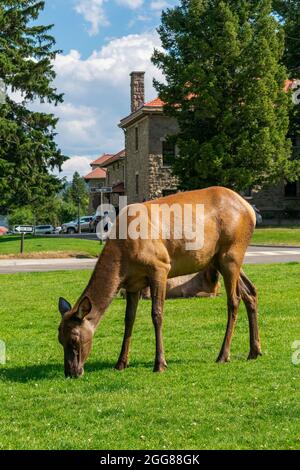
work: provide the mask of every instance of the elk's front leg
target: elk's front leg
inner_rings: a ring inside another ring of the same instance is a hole
[[[167,275],[164,271],[154,278],[150,283],[152,303],[152,319],[155,331],[156,343],[156,352],[154,368],[154,372],[163,372],[167,368],[167,364],[165,358],[164,351],[162,330],[163,320],[163,314],[164,304],[166,293]]]
[[[123,370],[128,367],[128,360],[130,344],[134,322],[135,321],[137,308],[140,296],[140,292],[139,291],[135,293],[126,292],[126,304],[125,325],[125,329],[123,342],[121,352],[117,363],[115,367],[119,371]]]

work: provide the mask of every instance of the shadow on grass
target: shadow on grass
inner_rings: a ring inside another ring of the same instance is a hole
[[[59,379],[64,377],[63,363],[58,364],[42,364],[19,367],[12,367],[10,368],[0,367],[0,382],[7,382],[26,383],[34,381],[39,381],[53,379]],[[105,370],[109,370],[113,371],[115,366],[115,362],[99,361],[94,361],[96,362],[87,363],[85,367],[85,374],[100,372]],[[153,368],[153,361],[133,361],[132,362],[127,370],[146,369],[151,372]],[[184,363],[184,361],[178,360],[169,361],[169,365],[180,364]],[[126,371],[122,372],[126,374]],[[115,371],[117,373],[121,373],[116,371]]]
[[[53,379],[64,377],[64,370],[63,363],[58,364],[42,364],[20,367],[4,368],[0,367],[0,381],[24,383],[33,381],[37,381]],[[98,362],[90,364],[86,368],[86,372],[98,371],[106,369],[113,369],[113,363],[103,362]]]

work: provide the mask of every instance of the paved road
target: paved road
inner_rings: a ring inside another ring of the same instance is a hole
[[[92,270],[96,261],[95,259],[53,259],[51,260],[0,260],[0,274],[23,272],[41,272],[63,270]],[[300,248],[250,247],[247,253],[245,262],[248,264],[267,264],[293,262],[300,262]]]

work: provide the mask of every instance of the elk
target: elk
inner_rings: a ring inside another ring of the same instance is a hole
[[[245,304],[248,316],[250,333],[250,351],[248,359],[256,359],[261,353],[258,324],[257,301],[257,290],[241,269],[245,254],[256,224],[255,213],[249,204],[240,196],[231,190],[220,187],[211,188],[176,194],[143,204],[147,217],[146,223],[149,228],[154,224],[151,219],[152,205],[171,207],[175,204],[181,208],[188,204],[196,216],[196,206],[201,204],[204,208],[203,228],[204,242],[201,248],[187,251],[187,241],[184,235],[181,239],[176,239],[174,229],[170,227],[170,237],[163,237],[161,230],[158,237],[137,238],[117,236],[113,238],[109,237],[101,254],[88,284],[73,308],[64,298],[59,298],[59,309],[62,317],[59,329],[59,341],[64,349],[64,358],[65,376],[70,377],[80,377],[84,372],[84,365],[91,350],[93,337],[99,323],[118,290],[123,287],[126,291],[125,331],[120,355],[115,368],[120,371],[128,367],[130,342],[141,290],[149,286],[152,300],[152,318],[155,332],[156,348],[154,372],[163,372],[167,367],[164,351],[162,327],[167,280],[176,277],[200,272],[210,266],[223,276],[227,299],[228,318],[225,336],[217,361],[223,363],[230,361],[230,348],[239,306],[241,299]],[[137,216],[130,216],[127,209],[135,205],[126,207],[127,223],[135,223]],[[115,222],[116,234],[120,225],[121,213]],[[194,216],[195,224],[199,223]]]

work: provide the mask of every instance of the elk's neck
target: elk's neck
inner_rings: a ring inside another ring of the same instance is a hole
[[[121,282],[120,272],[121,268],[120,253],[112,248],[109,241],[104,249],[98,260],[93,273],[83,295],[89,298],[93,307],[93,321],[95,329],[103,316],[106,310],[111,303],[120,286]]]

